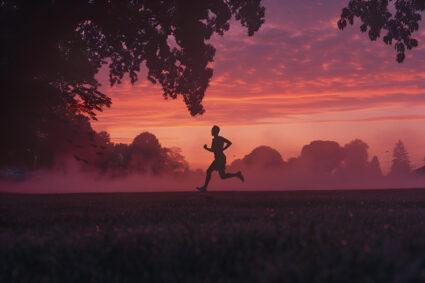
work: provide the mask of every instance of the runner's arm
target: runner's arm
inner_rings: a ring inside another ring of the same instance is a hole
[[[227,140],[227,139],[222,137],[223,140],[226,144],[223,149],[223,152],[225,150],[232,145],[231,141]]]
[[[212,149],[207,147],[206,143],[205,145],[204,143],[204,149],[208,151],[212,152]]]

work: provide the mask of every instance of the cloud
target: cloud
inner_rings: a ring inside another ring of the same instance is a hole
[[[225,126],[250,126],[256,129],[264,125],[278,125],[346,123],[349,133],[355,123],[377,122],[392,128],[395,136],[399,130],[397,122],[404,122],[403,127],[416,127],[418,123],[408,123],[423,120],[421,112],[425,109],[425,73],[422,67],[425,63],[425,32],[417,33],[420,44],[418,48],[408,52],[405,62],[400,65],[394,61],[395,52],[393,48],[382,43],[381,39],[372,43],[365,33],[360,33],[358,23],[342,31],[337,29],[336,23],[343,7],[347,4],[347,0],[311,1],[294,1],[266,0],[266,22],[254,37],[248,37],[244,28],[236,21],[231,24],[230,29],[223,37],[215,35],[210,41],[216,48],[213,77],[204,99],[206,114],[191,118],[181,99],[164,101],[161,88],[146,81],[146,70],[142,68],[139,81],[133,86],[127,81],[112,89],[105,82],[103,90],[112,97],[112,107],[99,115],[99,121],[94,123],[95,129],[110,131],[113,140],[130,141],[144,128],[156,133],[166,129],[180,128],[184,139],[189,140],[179,145],[187,152],[193,145],[187,136],[196,132],[187,128],[209,127],[214,124]],[[366,129],[355,134],[370,139],[372,144],[377,144],[376,138]],[[100,80],[106,82],[107,76],[104,72],[99,75]],[[197,156],[188,154],[188,159],[195,160]],[[417,154],[423,154],[418,147]],[[258,141],[249,145],[254,146]]]
[[[199,119],[190,119],[184,106],[181,101],[163,101],[160,88],[143,79],[145,74],[140,75],[141,81],[132,87],[128,82],[115,89],[104,89],[113,96],[113,108],[102,114],[100,124],[107,126],[109,121],[136,126],[159,127],[166,125],[180,125],[231,121],[235,123],[261,124],[263,119],[315,113],[381,108],[390,104],[416,102],[423,106],[423,94],[419,92],[425,88],[425,73],[420,68],[425,62],[425,50],[415,50],[409,54],[416,57],[401,64],[395,63],[393,50],[378,42],[373,43],[357,30],[358,25],[342,32],[337,29],[336,22],[345,1],[327,1],[322,3],[295,1],[266,1],[267,21],[260,31],[253,37],[247,37],[246,32],[237,22],[233,23],[229,32],[222,37],[217,35],[210,41],[217,49],[214,65],[214,75],[206,94],[205,103],[207,114]],[[233,109],[238,109],[236,116]]]

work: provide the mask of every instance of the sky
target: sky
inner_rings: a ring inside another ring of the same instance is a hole
[[[127,78],[121,85],[109,87],[106,70],[102,68],[97,77],[102,86],[101,90],[112,98],[112,107],[98,114],[98,121],[91,123],[96,131],[107,130],[113,142],[129,143],[141,132],[148,131],[156,135],[163,146],[180,148],[192,168],[206,168],[212,159],[211,154],[203,149],[203,145],[211,143],[210,127],[215,124],[221,127],[221,135],[231,140],[233,144],[226,152],[229,163],[236,158],[241,158],[260,145],[267,145],[279,151],[285,160],[299,155],[303,146],[314,140],[333,140],[343,145],[359,137],[369,145],[369,159],[377,154],[384,172],[388,171],[393,147],[399,139],[403,141],[409,154],[413,167],[423,167],[425,154],[425,79],[425,29],[422,25],[416,35],[420,47],[408,52],[404,64],[396,63],[394,47],[386,46],[380,38],[377,42],[371,42],[365,33],[360,32],[358,23],[342,31],[338,30],[337,23],[342,8],[347,4],[347,0],[305,1],[265,0],[266,22],[253,37],[248,37],[247,32],[238,22],[232,21],[229,31],[222,36],[216,35],[209,42],[217,49],[213,64],[214,74],[202,102],[207,111],[202,115],[191,117],[181,98],[164,100],[161,89],[146,79],[146,71],[142,70],[138,80],[133,86]]]

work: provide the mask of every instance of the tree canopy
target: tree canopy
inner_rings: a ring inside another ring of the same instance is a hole
[[[384,33],[383,37],[384,44],[391,45],[394,41],[394,47],[397,53],[396,60],[400,63],[404,61],[406,48],[408,51],[418,46],[418,40],[413,37],[413,33],[419,29],[419,23],[422,18],[420,12],[425,11],[425,0],[350,0],[347,7],[343,8],[338,25],[339,29],[343,30],[348,24],[353,25],[355,18],[359,18],[361,22],[360,28],[361,32],[368,32],[370,40],[375,41]]]
[[[259,0],[244,1],[238,0],[135,0],[131,1],[109,0],[37,0],[0,0],[1,51],[0,65],[2,90],[0,111],[2,128],[8,133],[1,141],[1,164],[16,159],[18,153],[14,149],[20,152],[37,147],[40,136],[51,134],[48,130],[52,121],[70,120],[81,114],[95,119],[96,112],[111,105],[111,99],[99,90],[100,85],[94,77],[103,64],[108,64],[110,86],[120,83],[127,73],[132,83],[136,82],[141,65],[145,64],[148,70],[147,78],[153,83],[159,83],[162,87],[164,97],[175,98],[182,97],[191,115],[203,114],[202,100],[213,73],[209,64],[214,60],[215,48],[206,41],[214,34],[223,35],[228,29],[232,14],[248,31],[250,37],[260,28],[264,20],[265,10]]]

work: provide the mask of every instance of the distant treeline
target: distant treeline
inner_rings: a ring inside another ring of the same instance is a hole
[[[70,158],[77,161],[80,167],[87,172],[91,171],[116,177],[134,174],[150,174],[154,175],[169,174],[181,174],[190,172],[188,163],[178,148],[167,148],[162,146],[156,136],[148,132],[144,132],[135,137],[131,144],[115,143],[111,142],[109,134],[105,131],[97,132],[92,129],[89,119],[80,115],[73,115],[68,117],[64,117],[62,121],[52,123],[53,128],[49,130],[52,134],[40,136],[38,144],[23,154],[8,157],[9,163],[2,168],[19,168],[29,171],[40,169],[61,169],[65,170]],[[284,160],[278,151],[270,147],[263,145],[258,147],[241,159],[234,160],[229,166],[231,170],[242,170],[253,176],[267,172],[279,172],[292,178],[309,176],[310,180],[315,176],[327,177],[332,176],[348,182],[359,179],[374,180],[383,176],[379,161],[376,155],[369,159],[368,146],[364,141],[357,139],[343,146],[334,141],[314,141],[303,147],[299,156]],[[407,151],[401,140],[394,146],[392,164],[389,176],[407,176],[412,173]]]
[[[166,148],[161,145],[155,135],[145,132],[138,135],[131,144],[115,143],[111,142],[109,134],[105,131],[97,132],[92,129],[89,119],[81,115],[73,115],[63,119],[59,124],[57,120],[51,124],[53,128],[48,131],[53,134],[40,136],[38,144],[18,155],[12,153],[7,157],[8,163],[1,169],[13,168],[22,170],[53,169],[65,170],[70,158],[78,161],[82,169],[116,176],[121,176],[136,173],[146,173],[157,175],[165,172],[175,174],[183,173],[189,170],[188,164],[177,148]]]
[[[274,149],[267,146],[260,146],[256,148],[242,159],[235,160],[231,166],[239,169],[252,170],[264,169],[268,170],[275,169],[284,169],[288,171],[315,174],[331,174],[344,176],[359,175],[372,177],[383,176],[378,157],[374,156],[369,161],[368,149],[368,145],[360,139],[356,139],[342,147],[336,141],[324,141],[320,140],[314,141],[303,147],[300,156],[296,158],[290,158],[285,162],[279,152]],[[406,175],[411,172],[411,168],[408,154],[401,140],[394,147],[392,164],[389,175]]]

